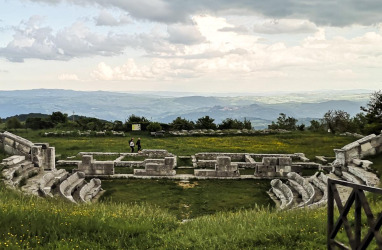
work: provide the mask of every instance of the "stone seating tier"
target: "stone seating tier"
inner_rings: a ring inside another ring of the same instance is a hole
[[[85,180],[85,173],[81,172],[76,172],[70,176],[60,184],[59,189],[59,191],[60,195],[64,197],[73,202],[75,202],[72,196],[72,194],[79,186],[83,185],[83,184]]]
[[[99,179],[94,179],[94,178],[90,180],[90,182],[83,186],[81,188],[79,192],[79,197],[82,202],[89,202],[100,192],[101,188],[101,180]]]
[[[292,207],[293,203],[293,197],[294,197],[292,192],[291,189],[280,180],[279,179],[275,179],[271,181],[271,187],[272,185],[271,191],[279,198],[281,202],[280,209],[288,209]]]

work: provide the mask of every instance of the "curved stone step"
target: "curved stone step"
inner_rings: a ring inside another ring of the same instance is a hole
[[[82,172],[77,172],[71,175],[59,185],[59,189],[58,190],[60,195],[64,197],[73,202],[75,202],[72,195],[76,189],[84,183],[85,179],[85,174]]]
[[[52,196],[51,192],[53,188],[67,178],[68,174],[68,172],[64,169],[59,169],[61,170],[56,170],[46,173],[41,179],[39,185],[39,189],[43,195],[47,195]]]
[[[291,190],[293,194],[293,202],[292,207],[297,207],[303,204],[304,203],[302,195],[297,189],[303,189],[298,183],[292,180],[288,180],[286,184],[287,185],[288,185]]]
[[[279,180],[280,179],[275,179],[271,181],[272,191],[280,200],[281,203],[280,208],[281,209],[288,209],[292,207],[293,203],[293,194],[290,188]]]
[[[342,171],[342,178],[347,181],[357,184],[361,185],[365,185],[365,183],[358,177],[354,175],[353,174],[346,171]]]
[[[320,172],[316,172],[314,175],[309,178],[310,183],[312,183],[316,191],[316,197],[311,205],[307,206],[310,208],[316,208],[324,206],[327,204],[327,180],[328,178],[324,173]]]
[[[91,179],[90,182],[85,185],[80,189],[79,194],[79,200],[82,202],[90,202],[101,190],[101,180],[99,179]]]
[[[23,165],[25,165],[32,162],[25,160],[22,161],[15,164],[6,166],[6,168],[2,170],[2,175],[5,180],[11,180],[15,177],[18,176],[21,171],[22,171]]]
[[[299,186],[295,185],[295,186],[299,188],[298,192],[302,195],[303,203],[299,205],[299,207],[308,205],[312,203],[314,201],[316,194],[315,190],[311,184],[308,180],[302,177],[298,174],[294,172],[292,172],[287,174],[287,177],[291,180],[299,184]]]
[[[21,181],[24,179],[28,179],[34,175],[38,174],[40,170],[40,168],[36,167],[34,167],[34,164],[30,162],[28,163],[22,164],[21,167],[20,171],[18,175],[12,179],[13,185],[16,186],[20,185]]]
[[[348,171],[355,176],[364,182],[367,186],[371,186],[373,187],[378,186],[379,182],[379,179],[374,173],[367,171],[361,167],[357,167],[356,165],[350,164],[348,166]]]

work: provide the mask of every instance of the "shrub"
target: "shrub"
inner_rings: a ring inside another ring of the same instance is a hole
[[[147,130],[150,132],[154,132],[162,130],[162,129],[161,125],[157,122],[152,122],[147,126]]]

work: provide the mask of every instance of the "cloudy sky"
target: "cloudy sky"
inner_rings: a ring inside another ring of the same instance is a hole
[[[163,0],[0,0],[0,90],[46,88],[86,90],[137,91],[241,92],[288,91],[330,89],[382,89],[382,5],[379,0],[235,0],[187,0],[181,1]]]

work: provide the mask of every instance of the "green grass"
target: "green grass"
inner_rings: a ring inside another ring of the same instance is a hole
[[[280,212],[270,208],[256,205],[266,203],[268,198],[264,192],[269,186],[269,180],[259,184],[255,181],[197,181],[199,185],[185,190],[173,181],[119,180],[114,183],[103,180],[102,185],[107,192],[100,203],[76,205],[59,199],[44,199],[24,195],[12,190],[5,189],[0,182],[0,248],[47,249],[193,249],[326,249],[326,208],[311,210],[302,209]],[[188,137],[154,138],[141,136],[144,148],[162,148],[179,155],[187,155],[204,151],[227,152],[281,153],[304,152],[311,160],[316,155],[333,156],[332,148],[340,148],[355,139],[326,134],[303,133],[280,135],[208,137]],[[26,137],[35,142],[48,142],[55,146],[57,154],[75,155],[80,151],[104,151],[129,152],[126,138],[68,138],[40,137],[34,132],[22,130],[15,133]],[[375,213],[381,211],[382,203],[379,199],[372,199],[371,209]],[[382,169],[382,156],[373,159],[375,169]],[[185,218],[195,218],[185,223],[179,221]],[[353,215],[349,215],[350,224],[353,225]],[[342,241],[345,237],[343,230],[339,237]],[[366,217],[362,216],[363,224],[366,224]],[[0,160],[6,156],[0,153]]]
[[[127,155],[120,161],[143,161],[148,157],[142,156],[135,156]]]
[[[372,157],[366,158],[372,162],[374,163],[371,165],[372,169],[376,171],[378,176],[380,177],[378,178],[382,178],[382,154],[379,154],[379,155]]]
[[[32,196],[26,196],[15,191],[6,189],[0,183],[0,249],[29,249],[149,249],[299,249],[326,249],[326,208],[313,210],[307,209],[284,211],[274,211],[273,209],[257,207],[232,211],[227,211],[199,217],[182,224],[171,211],[145,203],[136,203],[132,204],[109,202],[93,204],[76,205],[59,199],[43,199]],[[371,203],[372,211],[380,211],[381,203]],[[351,225],[355,222],[351,212],[348,217]],[[344,240],[344,234],[342,229],[338,239]],[[366,225],[366,219],[364,215],[362,224]]]
[[[56,147],[56,153],[63,157],[75,155],[79,152],[93,151],[106,152],[130,152],[128,144],[129,137],[141,137],[143,148],[158,149],[165,149],[177,155],[191,155],[200,152],[229,152],[238,153],[242,152],[259,153],[293,153],[300,152],[305,153],[307,157],[313,159],[315,155],[334,156],[333,149],[339,148],[355,140],[351,137],[339,136],[326,133],[298,132],[285,134],[265,135],[237,136],[224,136],[176,137],[167,137],[159,138],[151,137],[145,133],[137,134],[127,134],[127,137],[40,137],[39,131],[25,130],[14,131],[14,133],[35,142],[47,142]]]
[[[192,168],[176,168],[175,171],[176,169],[176,174],[194,174],[194,169]]]
[[[165,180],[138,180],[132,179],[130,180],[116,180],[110,181],[104,180],[101,185],[107,192],[102,196],[101,201],[111,200],[114,202],[121,202],[129,204],[139,203],[137,204],[145,203],[167,209],[180,219],[186,219],[204,215],[211,214],[221,211],[236,211],[243,208],[252,208],[258,205],[266,205],[273,206],[273,202],[264,191],[270,188],[269,180],[207,180],[189,181],[184,189],[177,181]]]

